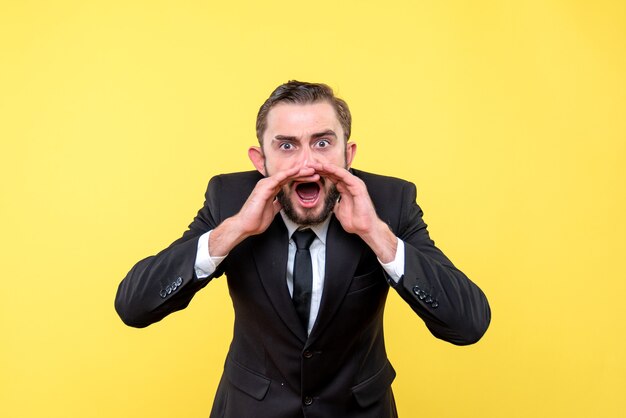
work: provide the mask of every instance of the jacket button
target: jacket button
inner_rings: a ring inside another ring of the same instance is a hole
[[[307,350],[303,352],[303,357],[307,359],[309,359],[313,357],[313,353],[312,352]]]
[[[175,283],[178,286],[180,286],[182,283],[183,282],[182,277],[180,277],[180,276],[176,278]]]
[[[412,290],[413,290],[414,294],[418,295],[418,294],[420,290],[419,286],[414,286]]]
[[[165,298],[167,295],[167,293],[165,289],[162,289],[159,294],[160,294],[161,298]]]
[[[303,402],[305,406],[310,406],[313,402],[313,398],[309,396],[305,396]]]
[[[431,307],[435,309],[439,306],[439,304],[436,300],[432,302]]]

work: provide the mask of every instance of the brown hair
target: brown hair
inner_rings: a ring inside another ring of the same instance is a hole
[[[332,105],[344,132],[344,138],[347,143],[350,136],[351,130],[351,114],[347,104],[345,101],[335,96],[332,88],[325,84],[303,82],[292,80],[277,87],[259,109],[256,122],[256,135],[261,146],[263,142],[262,138],[267,126],[267,116],[272,107],[280,103],[305,104],[311,104],[325,101]]]

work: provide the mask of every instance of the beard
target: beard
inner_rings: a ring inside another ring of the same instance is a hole
[[[333,209],[335,204],[340,196],[335,184],[331,183],[324,200],[321,212],[316,215],[313,211],[317,208],[300,208],[304,211],[303,215],[297,212],[289,196],[285,192],[283,187],[277,195],[277,201],[281,204],[286,216],[295,223],[302,226],[313,226],[321,223],[329,216]],[[327,181],[324,178],[320,179],[322,189]]]

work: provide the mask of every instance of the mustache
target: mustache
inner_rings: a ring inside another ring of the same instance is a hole
[[[327,181],[326,177],[320,176],[320,179],[317,181],[319,182],[321,186],[325,186]],[[293,180],[288,183],[288,187],[290,188],[294,186],[294,184],[299,183],[303,183],[296,180]],[[312,183],[318,183],[316,182],[309,182]],[[306,183],[308,182],[303,182]]]

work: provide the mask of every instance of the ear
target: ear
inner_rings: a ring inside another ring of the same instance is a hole
[[[353,142],[348,142],[346,145],[345,157],[346,159],[346,169],[350,168],[353,160],[355,156],[357,148],[357,144]]]
[[[267,176],[265,168],[265,158],[261,147],[257,146],[251,146],[248,150],[248,154],[249,158],[255,167],[263,176]]]

